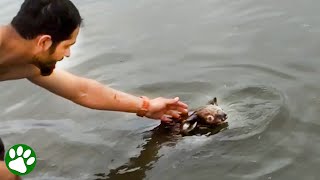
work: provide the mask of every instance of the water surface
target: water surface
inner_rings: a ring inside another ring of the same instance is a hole
[[[77,43],[72,49],[72,56],[57,66],[80,76],[91,78],[117,89],[138,95],[173,97],[178,96],[192,108],[202,105],[212,98],[217,97],[220,104],[229,115],[229,128],[210,137],[202,136],[172,138],[153,134],[150,130],[157,126],[160,122],[139,118],[132,114],[91,110],[74,104],[62,98],[56,96],[24,80],[1,82],[0,106],[1,110],[0,135],[8,147],[18,143],[28,144],[36,150],[38,157],[38,162],[34,171],[26,179],[128,179],[221,179],[225,180],[272,179],[290,180],[295,179],[316,180],[318,176],[320,139],[319,123],[320,109],[319,60],[320,54],[318,50],[320,43],[319,2],[310,0],[302,1],[292,0],[232,1],[213,0],[195,1],[171,0],[155,1],[151,0],[125,1],[99,1],[79,0],[74,2],[79,8],[84,20],[85,25],[81,30]],[[22,1],[1,0],[0,23],[7,24],[16,13]]]

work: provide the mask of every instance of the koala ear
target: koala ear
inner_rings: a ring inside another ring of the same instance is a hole
[[[217,98],[215,96],[213,100],[214,102],[214,104],[218,105],[217,100]]]
[[[215,96],[213,99],[209,101],[209,104],[216,105],[218,106],[217,99]]]
[[[206,117],[206,119],[209,123],[210,122],[214,121],[215,118],[211,115],[210,115]]]

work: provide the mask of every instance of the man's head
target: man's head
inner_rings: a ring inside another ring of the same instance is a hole
[[[11,24],[21,37],[28,40],[33,40],[35,45],[35,50],[33,60],[33,64],[40,68],[42,75],[50,75],[54,68],[56,62],[62,60],[65,56],[70,57],[70,47],[75,43],[82,21],[82,19],[78,10],[70,0],[25,0],[18,13],[11,22]]]

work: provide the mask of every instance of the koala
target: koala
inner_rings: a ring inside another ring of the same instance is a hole
[[[205,134],[218,127],[224,127],[228,125],[226,121],[228,117],[227,115],[222,108],[218,105],[217,98],[215,97],[206,104],[206,105],[196,109],[196,110],[188,112],[188,114],[182,114],[180,118],[179,119],[175,119],[170,123],[161,122],[161,126],[165,126],[165,128],[168,128],[176,134],[188,135],[197,134]]]

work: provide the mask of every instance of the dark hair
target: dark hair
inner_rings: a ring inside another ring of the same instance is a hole
[[[72,33],[76,28],[81,26],[82,19],[78,10],[73,3],[69,0],[25,0],[16,16],[15,16],[11,22],[11,24],[22,37],[26,39],[33,39],[39,35],[44,34],[52,36],[53,45],[65,40],[69,39]]]
[[[0,161],[3,161],[4,159],[5,150],[4,145],[0,137]]]

